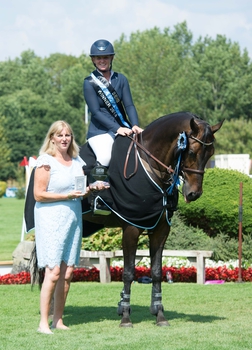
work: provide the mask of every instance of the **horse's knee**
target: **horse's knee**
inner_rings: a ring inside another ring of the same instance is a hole
[[[124,283],[131,283],[134,279],[134,271],[132,270],[133,271],[129,270],[125,270],[125,268],[123,274],[123,279]]]

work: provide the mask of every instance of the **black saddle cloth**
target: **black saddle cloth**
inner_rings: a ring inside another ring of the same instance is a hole
[[[138,168],[136,174],[129,179],[125,179],[124,174],[124,167],[127,154],[131,140],[127,137],[117,136],[114,142],[109,170],[109,174],[110,190],[99,191],[99,195],[112,211],[120,217],[133,225],[148,229],[153,228],[156,224],[163,210],[163,195],[158,187],[149,177],[138,159]],[[80,155],[87,164],[84,170],[87,175],[94,166],[96,161],[92,150],[88,144],[86,144],[81,148]],[[127,168],[127,175],[128,175],[134,172],[135,164],[134,146],[132,148]],[[83,204],[83,211],[90,210],[87,199]]]

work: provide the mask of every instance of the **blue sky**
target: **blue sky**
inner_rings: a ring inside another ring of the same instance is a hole
[[[100,37],[113,41],[119,39],[122,33],[128,37],[133,32],[146,30],[156,26],[162,30],[166,27],[173,29],[176,24],[186,21],[188,28],[193,34],[194,41],[201,37],[208,36],[215,39],[217,34],[224,35],[233,42],[238,42],[242,50],[246,47],[252,59],[252,0],[105,0],[22,0],[0,0],[0,61],[20,57],[21,52],[28,49],[33,50],[39,57],[47,57],[52,53],[58,52],[78,56],[82,53],[88,54],[91,44]]]

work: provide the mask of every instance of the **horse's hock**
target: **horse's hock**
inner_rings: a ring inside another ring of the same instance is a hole
[[[123,250],[118,250],[114,252],[106,251],[89,251],[81,250],[80,257],[83,258],[88,259],[90,263],[97,268],[100,272],[100,283],[111,283],[110,264],[110,258],[123,258]],[[211,257],[213,252],[212,251],[190,250],[164,250],[162,257],[185,257],[196,267],[197,271],[197,284],[205,284],[205,259]],[[137,250],[136,255],[136,259],[138,260],[144,257],[149,257],[149,250]]]

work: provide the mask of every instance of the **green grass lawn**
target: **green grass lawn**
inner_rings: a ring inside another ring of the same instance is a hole
[[[203,285],[182,283],[162,284],[163,292],[163,303],[166,310],[165,314],[170,323],[170,327],[156,327],[155,322],[155,317],[150,314],[149,309],[151,290],[151,285],[141,284],[136,283],[132,284],[132,295],[131,299],[133,328],[127,329],[119,328],[120,318],[116,312],[122,286],[122,282],[114,282],[110,284],[102,284],[94,282],[72,283],[65,310],[64,321],[70,327],[70,331],[54,331],[54,335],[44,335],[36,333],[39,321],[39,291],[37,287],[31,292],[30,285],[0,285],[0,292],[0,349],[7,350],[42,350],[46,349],[101,350],[213,350],[251,350],[252,338],[251,326],[252,322],[251,306],[252,302],[252,283],[226,283],[222,285]]]
[[[12,254],[17,246],[21,239],[22,224],[23,220],[24,204],[24,199],[8,198],[2,197],[0,200],[0,261],[12,260]]]

